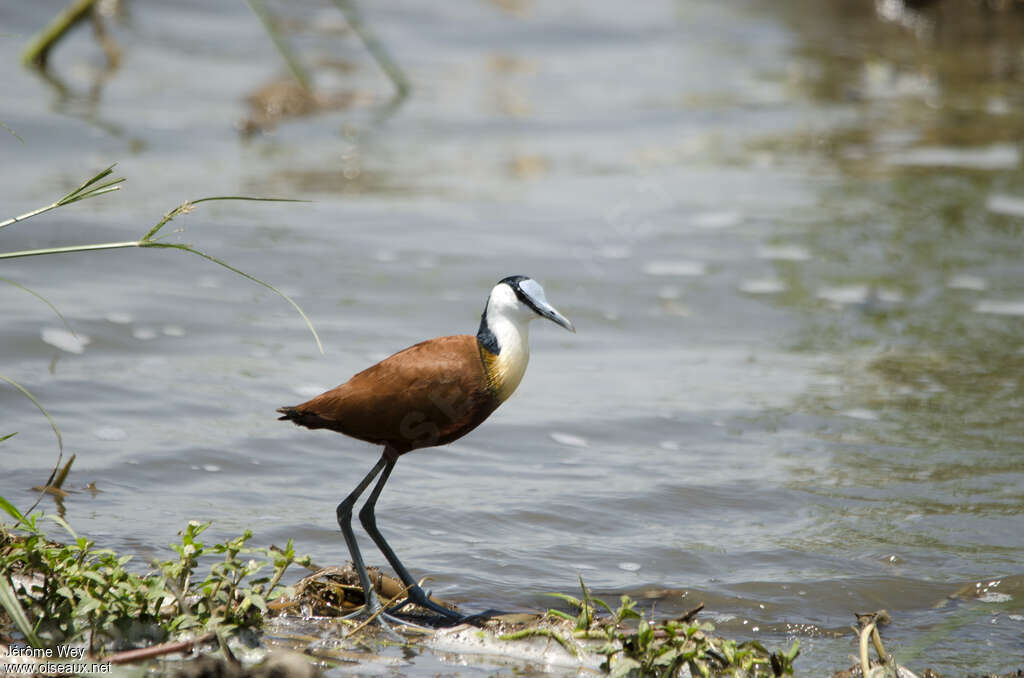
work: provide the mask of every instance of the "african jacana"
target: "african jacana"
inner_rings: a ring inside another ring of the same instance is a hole
[[[529,359],[528,324],[540,315],[575,333],[574,325],[547,302],[542,285],[525,276],[510,276],[500,281],[490,292],[476,336],[466,335],[439,337],[409,347],[354,375],[350,380],[302,404],[278,409],[284,419],[312,429],[325,428],[362,440],[384,446],[382,457],[348,496],[337,506],[337,518],[365,595],[365,612],[373,614],[381,609],[357,545],[351,523],[353,505],[378,474],[380,478],[359,514],[362,525],[408,589],[407,598],[390,609],[397,610],[410,601],[455,620],[461,616],[431,601],[393,552],[376,526],[374,510],[378,498],[399,457],[412,450],[451,443],[476,428],[516,389],[524,374]]]

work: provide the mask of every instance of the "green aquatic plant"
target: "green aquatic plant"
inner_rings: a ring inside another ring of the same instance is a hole
[[[77,534],[63,518],[37,513],[25,516],[1,496],[0,506],[14,521],[13,525],[0,525],[0,605],[27,642],[37,648],[86,639],[91,651],[161,640],[179,633],[211,632],[222,638],[240,630],[258,627],[269,612],[269,603],[293,592],[280,581],[290,564],[308,562],[308,557],[296,556],[291,540],[281,551],[247,546],[253,534],[246,530],[240,537],[207,545],[197,539],[210,525],[192,521],[180,534],[182,542],[172,545],[178,558],[153,563],[152,572],[141,574],[126,568],[132,557],[97,547],[92,541]],[[63,528],[73,541],[67,544],[50,541],[42,529],[43,520],[51,521]],[[219,556],[204,577],[200,573],[200,563]],[[271,570],[268,576],[256,576],[265,569]]]
[[[571,637],[577,641],[605,641],[594,651],[605,658],[601,668],[615,678],[630,676],[669,678],[681,675],[686,668],[692,676],[732,676],[736,678],[752,678],[793,675],[793,662],[799,653],[799,643],[795,642],[788,651],[770,652],[757,641],[739,642],[714,636],[712,624],[696,622],[693,618],[700,607],[676,619],[662,620],[647,619],[637,608],[637,603],[625,594],[621,596],[619,606],[614,609],[607,603],[591,594],[580,578],[581,594],[580,598],[561,593],[547,594],[565,602],[577,611],[575,615],[556,609],[548,610],[545,616],[572,626]],[[501,636],[504,641],[532,637],[547,637],[555,640],[575,656],[579,656],[581,650],[570,642],[568,632],[545,626],[534,626]]]
[[[212,627],[225,631],[258,626],[269,612],[268,603],[283,596],[293,596],[293,588],[280,586],[280,579],[292,563],[308,564],[310,558],[296,556],[291,539],[283,550],[266,549],[247,546],[254,533],[246,529],[241,536],[219,543],[205,545],[196,538],[211,524],[191,521],[183,532],[181,544],[171,545],[180,557],[177,561],[170,560],[159,564],[164,576],[176,594],[178,613],[167,626],[172,630],[200,627],[208,629]],[[195,580],[196,569],[203,555],[223,555],[223,559],[211,566],[209,576],[202,580]],[[268,566],[272,566],[273,574],[268,577],[254,576]],[[270,560],[244,559],[240,556],[262,555]]]

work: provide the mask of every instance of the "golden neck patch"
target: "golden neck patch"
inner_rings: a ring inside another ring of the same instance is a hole
[[[524,355],[523,351],[508,351],[504,350],[499,354],[494,354],[483,346],[478,346],[483,365],[488,389],[499,402],[504,402],[515,390],[521,381],[525,371],[528,353]]]

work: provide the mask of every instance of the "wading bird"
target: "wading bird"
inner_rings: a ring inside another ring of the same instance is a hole
[[[575,333],[572,323],[547,302],[542,286],[524,275],[504,278],[490,291],[477,334],[439,337],[411,346],[356,374],[349,381],[302,404],[278,409],[283,419],[311,429],[329,429],[358,439],[384,446],[382,457],[350,494],[337,506],[337,518],[365,595],[364,613],[375,614],[382,608],[368,575],[351,526],[353,505],[377,475],[381,476],[359,514],[361,523],[407,588],[407,598],[390,609],[395,611],[411,601],[455,621],[462,616],[432,601],[401,563],[378,529],[373,509],[399,457],[412,450],[451,443],[476,428],[516,389],[524,374],[529,356],[528,323],[540,315]]]

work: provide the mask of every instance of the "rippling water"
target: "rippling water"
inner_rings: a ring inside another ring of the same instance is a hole
[[[20,45],[57,10],[43,3],[0,8],[0,52],[5,88],[0,119],[21,137],[2,139],[5,211],[13,215],[46,203],[110,161],[129,179],[124,191],[3,229],[3,251],[137,238],[179,201],[208,195],[255,194],[313,199],[302,205],[210,203],[175,221],[175,236],[280,286],[304,307],[325,340],[322,357],[296,314],[280,298],[200,259],[174,252],[129,250],[9,261],[0,273],[47,296],[68,318],[77,340],[40,301],[11,286],[3,289],[2,373],[26,385],[52,412],[77,460],[69,483],[80,489],[64,501],[68,520],[102,545],[147,556],[162,551],[188,519],[212,520],[217,537],[251,527],[262,545],[293,539],[322,564],[347,560],[332,509],[374,462],[377,451],[356,441],[278,423],[273,411],[338,383],[375,360],[429,336],[474,331],[489,287],[509,273],[535,276],[580,333],[534,325],[532,364],[517,394],[483,426],[448,448],[413,452],[401,460],[379,506],[381,527],[415,575],[431,575],[433,590],[470,610],[547,608],[544,591],[572,591],[578,573],[603,597],[629,592],[660,613],[679,613],[700,600],[722,632],[780,647],[799,637],[807,676],[844,667],[852,651],[851,613],[886,608],[895,619],[885,636],[900,662],[958,673],[1019,669],[1024,635],[1024,456],[1024,302],[1020,23],[1016,14],[953,17],[947,4],[920,15],[890,3],[776,3],[682,0],[674,3],[364,3],[367,19],[409,72],[414,94],[395,110],[382,112],[390,87],[328,5],[292,7],[294,41],[326,90],[354,95],[354,107],[291,122],[245,141],[237,132],[246,96],[284,69],[244,3],[135,3],[113,33],[123,49],[122,67],[97,85],[104,59],[86,31],[75,33],[52,57],[65,92],[16,66]],[[55,460],[53,437],[31,403],[9,388],[2,392],[3,473],[0,494],[24,506]],[[402,676],[458,671],[439,654],[401,659]]]

